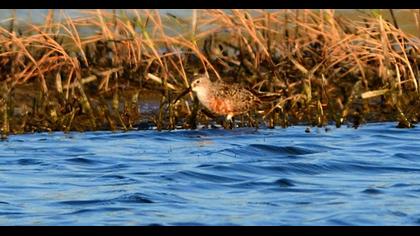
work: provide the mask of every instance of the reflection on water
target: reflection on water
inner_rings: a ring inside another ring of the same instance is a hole
[[[189,225],[405,225],[420,225],[420,202],[417,197],[420,190],[420,129],[396,129],[394,123],[366,124],[357,130],[347,128],[333,129],[327,132],[323,129],[313,129],[311,133],[304,133],[305,127],[297,126],[284,129],[268,129],[202,130],[161,132],[153,131],[64,133],[14,135],[0,144],[0,225],[7,225]]]

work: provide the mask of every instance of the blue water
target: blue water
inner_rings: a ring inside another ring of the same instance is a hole
[[[408,129],[396,129],[394,123],[366,124],[356,130],[349,127],[328,130],[312,128],[312,133],[304,133],[305,127],[299,126],[280,129],[189,130],[165,132],[152,131],[64,133],[41,133],[10,136],[8,140],[0,143],[0,225],[254,225],[420,225],[420,128]]]

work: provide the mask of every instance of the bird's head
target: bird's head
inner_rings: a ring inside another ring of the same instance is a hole
[[[211,82],[207,76],[203,75],[194,80],[191,84],[191,90],[197,93],[201,93],[206,90],[208,86],[209,86]]]

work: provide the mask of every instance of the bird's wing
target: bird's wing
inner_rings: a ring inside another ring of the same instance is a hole
[[[235,112],[243,112],[251,108],[255,105],[261,102],[260,101],[251,91],[250,91],[244,87],[238,84],[233,84],[219,83],[218,85],[213,87],[218,90],[213,92],[219,96],[217,97],[224,98],[228,103],[230,102],[235,103],[230,107],[234,107]]]

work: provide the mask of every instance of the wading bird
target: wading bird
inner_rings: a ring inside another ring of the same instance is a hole
[[[261,104],[261,100],[249,90],[237,84],[230,84],[220,81],[212,82],[207,76],[203,75],[195,79],[191,84],[191,89],[196,95],[201,104],[216,114],[226,116],[227,121],[231,122],[233,116],[242,114],[256,108],[257,105]]]

